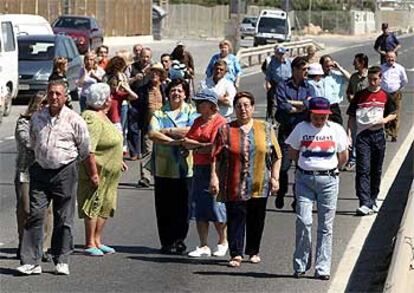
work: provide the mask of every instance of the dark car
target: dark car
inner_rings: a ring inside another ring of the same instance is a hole
[[[51,75],[53,67],[53,59],[58,56],[64,57],[68,59],[68,66],[67,79],[69,83],[69,90],[73,93],[77,93],[77,87],[76,82],[79,77],[79,73],[83,63],[80,55],[73,40],[69,37],[62,35],[25,35],[18,37],[18,56],[19,86],[18,99],[25,99],[29,98],[39,91],[45,91],[47,87],[49,76]]]
[[[90,50],[94,50],[103,44],[103,31],[99,26],[95,18],[87,16],[80,16],[64,15],[57,18],[52,24],[52,28],[55,34],[64,34],[68,35],[73,38],[77,46],[80,53],[83,54]]]

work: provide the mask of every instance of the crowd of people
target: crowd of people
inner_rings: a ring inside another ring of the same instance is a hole
[[[229,267],[240,267],[246,254],[250,263],[261,263],[260,246],[264,228],[268,197],[275,196],[275,208],[282,209],[289,184],[288,172],[295,165],[292,207],[296,214],[296,245],[293,257],[294,276],[300,278],[310,269],[312,261],[311,231],[313,201],[317,204],[318,218],[315,277],[322,280],[329,280],[332,255],[333,226],[339,190],[339,170],[356,170],[356,194],[360,202],[355,214],[363,216],[379,211],[375,201],[379,191],[387,134],[394,143],[398,139],[401,90],[408,83],[404,68],[396,62],[396,52],[400,46],[387,44],[395,41],[396,37],[383,37],[374,45],[385,61],[379,66],[369,66],[368,57],[362,53],[355,55],[354,66],[356,71],[352,75],[329,55],[318,57],[314,46],[309,47],[306,56],[288,57],[288,49],[277,44],[274,55],[263,65],[267,103],[266,121],[253,118],[256,100],[252,93],[239,90],[241,71],[240,62],[232,52],[232,45],[227,39],[219,42],[219,53],[213,55],[205,71],[206,77],[198,86],[194,85],[194,56],[179,42],[172,52],[162,54],[159,62],[153,59],[151,48],[136,44],[131,52],[122,49],[109,59],[109,48],[104,46],[85,54],[84,65],[78,78],[80,115],[71,109],[65,70],[67,61],[58,58],[46,92],[33,97],[26,112],[17,120],[16,135],[18,153],[15,179],[19,241],[18,256],[22,265],[16,269],[23,274],[41,274],[41,261],[53,260],[58,274],[69,275],[69,256],[73,249],[72,229],[76,202],[79,216],[84,220],[85,232],[84,253],[90,256],[100,256],[116,253],[115,249],[103,243],[104,224],[116,213],[118,183],[122,172],[128,169],[125,158],[140,165],[140,174],[136,174],[138,188],[154,185],[156,219],[162,254],[187,254],[192,258],[230,255]],[[185,242],[189,228],[189,219],[195,219],[200,244],[188,252]],[[217,236],[217,246],[212,250],[208,245],[210,221],[214,226]],[[348,120],[345,126],[340,104],[348,99]],[[384,35],[390,34],[387,26],[383,24]]]

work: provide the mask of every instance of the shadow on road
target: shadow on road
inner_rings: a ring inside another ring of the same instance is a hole
[[[294,277],[293,275],[279,274],[275,274],[260,272],[231,272],[211,271],[200,271],[196,272],[193,272],[193,274],[211,276],[223,276],[242,277],[263,278],[278,278],[289,279],[289,278],[293,279]],[[304,276],[303,279],[314,279],[314,277],[310,276]]]
[[[346,292],[382,292],[387,275],[394,247],[394,238],[399,228],[401,220],[406,204],[411,184],[414,174],[413,166],[414,162],[414,145],[412,145],[410,151],[407,156],[397,175],[396,179],[391,187],[372,228],[365,242],[362,250],[353,271],[347,286]]]
[[[180,257],[171,255],[173,256],[156,256],[152,257],[144,256],[132,256],[128,258],[130,259],[148,262],[163,263],[188,264],[197,265],[206,265],[225,266],[227,267],[228,260],[218,259],[198,259],[200,258],[195,259],[184,256]]]

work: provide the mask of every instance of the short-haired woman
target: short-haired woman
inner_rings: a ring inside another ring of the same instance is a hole
[[[226,203],[229,250],[231,258],[228,266],[235,267],[240,267],[243,257],[244,238],[246,233],[246,243],[245,254],[249,255],[250,262],[258,264],[261,260],[259,254],[261,239],[264,227],[267,199],[270,194],[275,195],[279,188],[279,173],[281,158],[281,152],[272,125],[264,121],[253,119],[255,99],[250,92],[238,92],[233,103],[237,119],[221,127],[215,141],[213,150],[214,158],[212,166],[210,187],[213,194],[218,194],[218,200]]]
[[[127,169],[122,159],[122,136],[106,115],[111,105],[110,88],[107,84],[101,83],[90,85],[86,102],[88,108],[81,114],[85,121],[86,121],[91,141],[91,153],[92,159],[89,167],[85,163],[80,165],[79,175],[78,198],[78,205],[79,217],[84,219],[85,227],[85,253],[91,256],[100,256],[107,254],[115,253],[114,249],[102,243],[102,235],[105,224],[108,218],[114,216],[116,208],[117,198],[117,188],[122,171]]]
[[[209,63],[206,69],[206,74],[207,78],[213,76],[214,70],[214,64],[220,59],[224,60],[227,64],[227,73],[225,77],[234,83],[235,87],[238,88],[240,80],[240,77],[242,72],[240,63],[237,57],[232,53],[233,49],[231,42],[228,40],[222,40],[219,45],[220,52],[213,55],[209,62]]]

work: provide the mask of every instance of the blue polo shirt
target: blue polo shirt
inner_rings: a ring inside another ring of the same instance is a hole
[[[279,84],[277,88],[276,97],[276,114],[275,116],[277,121],[282,124],[286,124],[294,126],[299,123],[303,121],[306,117],[306,112],[294,113],[290,113],[292,106],[287,100],[302,101],[307,108],[308,100],[312,95],[311,89],[307,81],[303,81],[297,88],[290,77],[289,79]]]
[[[400,43],[393,33],[388,33],[387,35],[381,34],[376,40],[374,45],[374,49],[376,49],[376,51],[379,47],[381,50],[386,52],[393,51],[396,46]]]
[[[277,84],[290,78],[292,74],[291,69],[291,60],[289,59],[285,59],[287,60],[283,63],[282,63],[277,59],[273,56],[267,68],[266,73],[266,81],[273,81]]]

